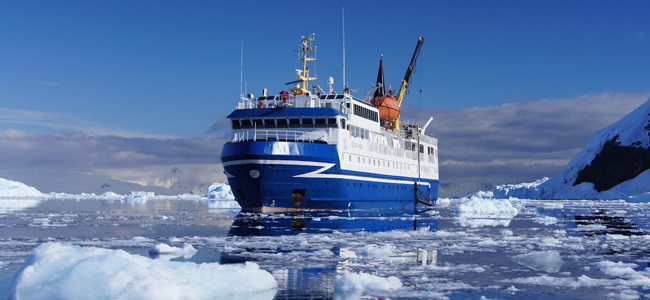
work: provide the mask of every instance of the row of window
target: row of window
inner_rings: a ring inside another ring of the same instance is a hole
[[[379,122],[378,112],[372,110],[368,108],[357,105],[354,105],[354,114],[358,116],[362,117],[375,122]]]
[[[416,151],[417,147],[417,143],[411,142],[405,142],[405,149],[408,150],[412,151]],[[427,146],[427,154],[430,155],[435,155],[435,148]],[[420,153],[424,153],[424,145],[420,144],[419,149]]]
[[[351,136],[353,137],[365,139],[370,139],[370,133],[368,129],[361,128],[356,126],[350,125],[349,128]]]
[[[397,170],[404,171],[410,171],[412,165],[386,161],[383,161],[375,159],[369,159],[371,158],[366,159],[365,157],[356,156],[358,164],[366,164],[370,165],[375,166],[386,168],[392,168]],[[421,171],[428,174],[431,173],[437,173],[437,168],[433,168],[422,166]],[[351,162],[353,161],[352,155],[348,155],[348,161]],[[417,167],[413,166],[416,170],[417,170]],[[342,155],[342,159],[343,157],[346,155]],[[392,167],[391,167],[391,163],[392,163]]]
[[[340,128],[345,128],[345,119],[340,119],[340,126],[337,118],[280,118],[276,119],[270,118],[265,119],[231,119],[233,129],[249,129],[256,128],[260,129],[265,128]]]
[[[366,164],[374,166],[382,167],[386,168],[393,168],[397,170],[410,170],[410,166],[411,165],[392,162],[392,167],[391,166],[391,162],[368,158],[367,161],[365,157],[357,156],[357,163],[362,164]],[[348,161],[352,163],[352,155],[348,155]]]

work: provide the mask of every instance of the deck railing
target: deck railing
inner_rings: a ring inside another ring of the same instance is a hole
[[[304,142],[314,143],[315,142],[328,142],[328,136],[327,132],[316,131],[316,132],[293,131],[281,130],[246,130],[248,131],[235,132],[233,137],[232,142],[261,141],[281,141]]]

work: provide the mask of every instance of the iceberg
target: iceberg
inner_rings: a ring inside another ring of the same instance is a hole
[[[234,200],[235,198],[233,193],[228,182],[229,181],[226,181],[222,183],[214,183],[208,188],[208,192],[206,193],[205,197],[211,199],[230,199]]]
[[[42,197],[46,195],[42,193],[35,188],[30,186],[28,186],[23,183],[5,179],[0,178],[0,197]]]
[[[152,247],[149,251],[150,256],[157,258],[168,260],[178,257],[182,256],[184,259],[188,259],[195,255],[198,251],[192,245],[188,243],[184,243],[184,246],[181,248],[171,246],[160,243],[162,244],[157,244]]]
[[[14,278],[10,291],[10,299],[170,299],[236,299],[269,298],[259,296],[270,294],[272,299],[279,284],[269,272],[260,269],[257,264],[248,262],[244,264],[230,265],[221,265],[217,263],[196,264],[191,262],[181,262],[161,260],[130,254],[122,250],[114,250],[92,247],[82,247],[60,243],[46,243],[34,249]]]
[[[454,210],[460,217],[469,218],[512,218],[518,214],[517,208],[513,207],[509,200],[505,199],[497,199],[481,198],[474,196],[466,198],[462,198]]]

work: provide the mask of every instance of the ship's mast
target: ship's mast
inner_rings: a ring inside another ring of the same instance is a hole
[[[314,77],[309,77],[309,70],[307,67],[307,61],[313,61],[317,58],[308,56],[308,52],[317,52],[316,47],[310,49],[308,42],[314,41],[315,34],[310,35],[312,36],[302,37],[302,44],[300,48],[293,51],[296,52],[300,52],[303,54],[299,60],[303,62],[303,66],[302,71],[298,72],[297,77],[297,81],[291,83],[298,83],[301,85],[290,89],[294,93],[297,95],[304,95],[309,93],[308,86],[309,80],[314,80],[318,78]]]

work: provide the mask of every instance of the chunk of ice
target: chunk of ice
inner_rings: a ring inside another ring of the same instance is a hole
[[[277,280],[268,272],[260,269],[257,264],[248,262],[242,265],[221,265],[217,263],[208,263],[200,264],[150,259],[139,255],[132,255],[122,250],[113,250],[91,247],[81,247],[68,244],[48,243],[35,248],[14,278],[10,292],[10,299],[87,299],[91,296],[95,299],[212,299],[216,297],[249,299],[256,295],[278,287]]]

